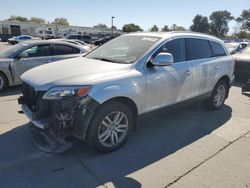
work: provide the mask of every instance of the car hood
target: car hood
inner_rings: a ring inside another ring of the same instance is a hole
[[[236,61],[250,61],[250,56],[249,55],[235,54],[232,56]]]
[[[0,57],[0,64],[7,63],[11,61],[13,61],[13,59]]]
[[[74,58],[66,60],[54,62],[52,63],[36,67],[24,73],[21,77],[22,80],[33,87],[37,90],[47,90],[52,87],[59,86],[69,86],[86,85],[90,85],[94,84],[96,80],[127,72],[132,68],[132,64],[120,64],[91,59],[80,57]]]

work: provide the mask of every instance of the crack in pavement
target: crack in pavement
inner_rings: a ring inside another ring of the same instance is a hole
[[[195,166],[185,173],[177,178],[173,181],[166,185],[165,188],[167,188],[176,183],[182,178],[187,175],[191,172],[199,167],[203,164],[217,155],[222,151],[234,143],[250,133],[250,131],[247,132],[243,135],[233,141],[228,143],[228,144],[223,147],[218,151],[203,161],[197,165]]]
[[[101,185],[102,186],[106,188],[109,188],[104,184],[106,183],[102,181],[102,180],[98,175],[94,174],[94,172],[84,164],[85,163],[81,161],[78,157],[73,154],[72,153],[72,157],[77,161],[80,162],[81,165],[86,169],[88,173],[94,177]]]

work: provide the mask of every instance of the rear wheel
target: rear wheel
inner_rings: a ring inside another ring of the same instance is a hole
[[[7,80],[4,74],[0,72],[0,92],[4,90],[7,86]]]
[[[216,85],[210,97],[210,98],[205,101],[206,108],[209,110],[219,110],[223,105],[225,101],[226,97],[228,93],[229,88],[227,83],[225,81],[221,80]]]
[[[94,149],[101,152],[111,152],[116,150],[120,148],[127,140],[131,132],[133,125],[133,116],[131,111],[125,104],[118,102],[112,102],[103,105],[97,110],[89,127],[88,136],[87,140],[89,145]]]

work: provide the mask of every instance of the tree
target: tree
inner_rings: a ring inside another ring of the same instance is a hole
[[[213,34],[217,36],[218,37],[224,37],[228,32],[229,31],[228,22],[234,19],[234,18],[231,14],[231,13],[225,10],[223,11],[216,11],[211,14],[209,18],[210,20],[210,26],[211,34]]]
[[[152,32],[158,32],[159,30],[158,26],[157,25],[153,25],[152,29],[151,27],[150,30]]]
[[[209,25],[208,18],[206,16],[204,17],[201,15],[197,14],[194,18],[193,20],[193,24],[190,26],[190,30],[193,31],[205,33],[209,33]]]
[[[133,32],[142,31],[144,30],[139,27],[141,26],[136,25],[133,23],[129,24],[125,24],[122,29],[123,31],[124,32],[128,32],[126,33]]]
[[[6,19],[9,21],[17,21],[24,22],[28,22],[28,19],[25,17],[12,15],[11,14],[10,18]]]
[[[245,31],[241,31],[235,35],[237,36],[235,37],[239,38],[250,39],[250,33]]]
[[[243,30],[250,31],[250,9],[246,10],[243,10],[240,16],[240,18],[239,16],[236,20],[237,23],[241,24],[241,29]]]
[[[68,20],[65,18],[57,18],[51,23],[53,24],[60,25],[64,25],[68,26],[69,24]]]
[[[169,32],[170,30],[168,26],[169,25],[165,25],[161,30],[163,32]]]
[[[95,26],[94,27],[94,28],[103,29],[107,29],[108,28],[107,25],[103,24],[104,23],[100,23]]]
[[[29,21],[30,22],[34,22],[40,24],[45,24],[45,19],[36,17],[31,17]]]
[[[185,31],[186,30],[183,26],[179,26],[175,24],[173,24],[170,29],[172,31]]]

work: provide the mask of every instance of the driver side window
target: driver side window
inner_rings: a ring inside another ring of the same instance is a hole
[[[163,45],[155,54],[153,57],[153,58],[158,54],[164,52],[172,54],[172,55],[174,59],[174,63],[176,63],[186,61],[186,50],[185,39],[176,39],[172,40]]]

